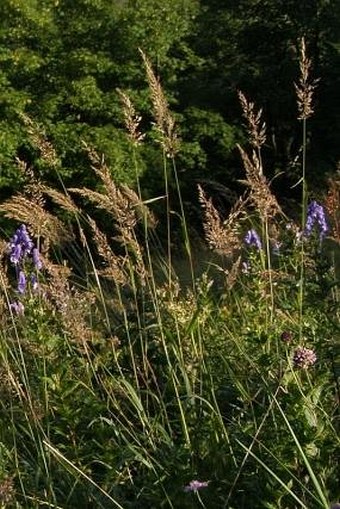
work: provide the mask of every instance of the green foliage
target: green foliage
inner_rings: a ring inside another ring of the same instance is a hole
[[[239,110],[236,91],[242,89],[265,108],[270,135],[264,155],[275,172],[284,169],[293,181],[297,176],[292,162],[299,151],[293,83],[297,78],[297,40],[305,34],[313,64],[313,74],[321,79],[317,92],[319,100],[315,119],[310,127],[312,139],[318,139],[309,152],[317,176],[332,170],[339,156],[337,139],[334,134],[338,131],[339,117],[335,104],[339,77],[338,18],[329,2],[313,2],[306,7],[299,2],[228,2],[222,5],[213,1],[182,0],[170,1],[90,1],[46,0],[40,1],[4,0],[0,7],[0,108],[2,127],[0,187],[17,187],[16,156],[31,164],[42,165],[39,155],[30,145],[20,116],[25,112],[43,128],[61,156],[59,171],[68,182],[77,181],[80,174],[86,183],[90,178],[90,169],[80,150],[82,140],[91,139],[98,151],[105,149],[111,163],[117,154],[117,167],[126,148],[120,102],[116,89],[128,90],[143,118],[143,128],[148,129],[150,109],[139,48],[151,59],[156,73],[160,75],[171,105],[176,111],[183,135],[184,144],[180,162],[187,175],[181,183],[185,187],[194,178],[206,178],[207,172],[222,183],[235,179],[239,169],[232,150],[238,138]],[[130,184],[135,174],[123,164],[117,172]],[[148,149],[143,152],[144,168],[153,165],[153,151]],[[154,187],[148,188],[146,176],[144,183],[146,195],[154,193]],[[54,183],[57,178],[54,171],[46,172]],[[160,183],[156,192],[161,192],[161,170],[157,176]]]
[[[339,240],[336,180],[328,197],[329,239],[320,239],[320,217],[315,215],[312,231],[307,231],[304,211],[301,220],[290,220],[282,213],[264,175],[261,143],[242,155],[246,171],[247,197],[234,208],[227,221],[222,221],[212,201],[200,190],[201,213],[194,210],[195,227],[200,218],[209,244],[226,256],[205,264],[197,238],[189,230],[186,202],[193,200],[195,179],[227,194],[213,179],[240,178],[233,148],[243,137],[238,122],[232,118],[236,109],[235,94],[240,85],[264,100],[272,131],[278,139],[292,136],[293,96],[281,87],[294,76],[296,63],[290,58],[297,37],[304,32],[320,35],[318,69],[325,69],[337,60],[335,23],[322,32],[329,15],[328,1],[294,13],[296,2],[239,2],[153,1],[66,0],[37,2],[6,0],[0,6],[1,109],[2,113],[0,142],[1,186],[20,186],[20,192],[0,205],[1,214],[9,219],[26,223],[41,254],[41,268],[31,250],[14,249],[20,235],[0,245],[0,505],[20,507],[180,508],[207,507],[296,509],[328,506],[340,497],[337,466],[339,454],[339,283],[334,256]],[[137,47],[146,51],[164,81],[182,142],[177,157],[168,149],[172,116],[154,82],[150,98]],[[128,90],[143,118],[132,117],[146,136],[142,144],[126,136],[117,87]],[[245,241],[246,232],[258,229],[260,244]],[[175,262],[188,265],[184,279],[176,275]],[[28,163],[25,175],[14,162],[16,155]],[[158,224],[153,212],[158,211],[165,224]],[[202,482],[201,489],[191,489],[194,480]],[[303,156],[303,189],[307,159]],[[225,94],[225,110],[218,107]]]
[[[329,502],[339,497],[336,463],[340,447],[337,427],[338,369],[339,292],[333,266],[325,257],[316,222],[309,234],[301,234],[301,226],[281,215],[279,220],[270,222],[276,237],[267,236],[262,217],[261,246],[243,245],[232,269],[220,265],[182,282],[171,265],[172,245],[166,259],[154,250],[156,238],[155,223],[134,192],[113,181],[102,159],[92,160],[101,193],[83,189],[69,189],[68,198],[36,183],[26,189],[37,218],[25,213],[31,230],[38,232],[43,264],[39,269],[31,253],[24,256],[11,248],[12,263],[6,253],[2,260],[2,296],[0,366],[1,374],[0,437],[4,450],[0,482],[19,506],[53,504],[62,507],[137,507],[241,507],[267,508],[329,507]],[[43,192],[68,211],[67,225],[59,227],[64,239],[72,224],[82,243],[65,246],[54,229],[41,230],[40,224],[51,225],[51,218],[44,210]],[[110,236],[114,231],[114,248],[92,220],[69,197],[76,191],[110,217]],[[1,207],[8,216],[23,214],[23,196],[15,196]],[[234,227],[240,237],[258,221],[257,212],[248,208],[240,227]],[[76,254],[73,276],[63,259],[58,264],[55,252]],[[20,293],[17,280],[21,269],[27,276],[26,292]],[[207,482],[198,492],[185,489],[193,479]],[[188,248],[189,265],[193,267],[196,253]],[[296,357],[301,348],[308,357]],[[86,240],[90,230],[94,240]],[[304,270],[301,279],[301,256]]]

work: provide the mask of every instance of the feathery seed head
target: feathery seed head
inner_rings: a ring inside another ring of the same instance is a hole
[[[295,88],[297,96],[298,109],[299,113],[299,120],[308,119],[314,112],[312,103],[314,91],[319,80],[310,80],[311,60],[307,57],[306,50],[306,46],[304,38],[301,39],[299,64],[300,70],[300,76],[299,83],[295,84]]]

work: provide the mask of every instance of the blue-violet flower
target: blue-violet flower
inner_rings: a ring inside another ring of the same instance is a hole
[[[26,285],[27,283],[25,274],[23,271],[19,271],[18,280],[18,288],[17,286],[18,291],[20,294],[24,294],[26,289]]]
[[[310,236],[315,225],[319,226],[320,237],[320,241],[322,241],[328,230],[328,227],[326,219],[325,212],[323,206],[319,204],[315,201],[312,201],[308,206],[306,223],[304,231],[304,235],[308,237]]]
[[[30,254],[33,248],[33,243],[28,233],[25,225],[21,225],[16,231],[10,241],[10,260],[14,265],[18,265],[25,257],[28,254]]]
[[[262,248],[262,244],[260,238],[255,229],[251,229],[250,231],[249,229],[244,238],[245,243],[249,246],[251,247],[255,247],[257,250],[261,250]]]

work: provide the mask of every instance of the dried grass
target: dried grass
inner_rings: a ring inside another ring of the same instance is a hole
[[[142,117],[137,115],[134,107],[128,95],[119,89],[117,89],[119,95],[122,103],[125,125],[130,139],[134,146],[140,145],[146,135],[140,132],[139,128]]]
[[[93,219],[88,218],[89,223],[91,227],[98,252],[98,253],[103,260],[105,264],[104,268],[99,270],[99,274],[103,276],[111,279],[117,284],[127,284],[128,280],[127,275],[124,270],[124,266],[126,263],[126,257],[122,257],[114,253],[109,244],[105,235],[101,232]]]
[[[126,186],[117,186],[113,181],[111,177],[110,171],[103,158],[99,157],[96,152],[86,147],[94,170],[96,174],[100,179],[103,185],[103,192],[94,191],[87,188],[72,188],[68,191],[74,192],[90,200],[96,207],[107,212],[113,217],[118,233],[115,238],[124,248],[127,255],[132,256],[133,262],[133,271],[139,274],[141,281],[145,280],[147,272],[145,268],[143,257],[143,250],[136,237],[135,228],[140,219],[143,217],[151,218],[150,223],[152,222],[152,217],[148,210],[135,192]],[[99,243],[98,247],[101,251],[104,258],[108,256],[108,245],[105,238],[94,224],[90,222],[93,231],[96,238]],[[117,269],[116,264],[112,257],[108,265],[112,264],[112,274]]]
[[[239,90],[238,95],[242,109],[244,118],[246,119],[247,125],[247,129],[249,136],[250,142],[254,148],[259,149],[265,143],[266,139],[266,127],[265,122],[262,121],[262,109],[256,111],[255,106],[253,102],[248,101],[244,94]]]
[[[93,330],[88,324],[91,308],[95,300],[95,296],[92,292],[86,291],[80,291],[71,286],[69,279],[71,272],[67,266],[54,264],[44,259],[44,267],[48,277],[48,281],[43,287],[47,302],[51,304],[52,310],[56,310],[60,319],[63,331],[72,343],[82,349],[86,350],[87,344],[93,340],[94,334]]]
[[[175,127],[175,121],[173,116],[169,109],[168,101],[165,96],[159,79],[154,72],[151,63],[142,50],[140,50],[141,55],[145,66],[147,79],[150,91],[153,108],[153,112],[157,129],[160,135],[160,142],[165,151],[168,156],[172,157],[177,153],[179,146],[179,141]]]
[[[59,160],[55,150],[53,146],[47,139],[45,131],[28,116],[24,114],[21,114],[21,117],[26,127],[31,139],[33,145],[39,149],[41,158],[50,166],[55,166],[59,165]]]
[[[239,223],[244,214],[245,210],[246,199],[242,197],[236,203],[231,211],[227,220],[223,222],[222,221],[217,211],[213,205],[212,200],[207,198],[203,190],[198,184],[199,200],[204,212],[204,217],[203,226],[206,240],[211,249],[215,250],[218,253],[231,258],[235,252],[239,250],[240,246]]]
[[[42,193],[48,196],[52,199],[54,203],[67,212],[72,213],[70,214],[76,215],[80,214],[80,210],[72,199],[69,195],[58,191],[47,186],[42,186]]]
[[[0,207],[0,211],[4,213],[5,217],[18,221],[27,225],[28,229],[33,236],[39,237],[43,237],[48,243],[59,244],[64,241],[71,240],[73,238],[72,234],[60,220],[43,208],[41,204],[36,202],[22,194],[19,194],[5,201]]]
[[[299,120],[307,119],[314,113],[313,106],[312,107],[314,91],[319,80],[311,80],[310,77],[311,68],[312,64],[310,59],[307,57],[305,39],[302,37],[300,47],[300,56],[299,60],[300,74],[299,84],[294,84],[297,96],[297,100],[299,115]]]
[[[262,169],[262,165],[254,149],[250,157],[238,144],[238,148],[240,152],[246,173],[246,181],[242,180],[240,181],[250,188],[250,199],[262,218],[267,219],[272,218],[282,211],[275,196],[272,193],[266,178],[263,174]]]

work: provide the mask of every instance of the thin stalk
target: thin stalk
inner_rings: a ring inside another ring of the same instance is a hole
[[[270,309],[270,324],[274,323],[273,322],[274,306],[274,293],[272,277],[271,255],[270,245],[269,232],[268,217],[266,217],[265,220],[265,231],[266,247],[267,261],[268,279],[269,277],[270,295],[271,300]]]
[[[167,252],[168,274],[168,284],[170,290],[172,281],[172,264],[171,241],[171,230],[170,207],[169,184],[168,179],[166,154],[163,149],[163,164],[164,178],[164,182],[166,201],[166,205],[167,227],[166,225],[167,231]]]
[[[302,120],[303,131],[302,150],[302,210],[301,221],[302,231],[304,230],[306,222],[307,198],[306,168],[306,156],[307,134],[307,121],[305,117]],[[304,297],[304,260],[305,256],[304,249],[304,244],[303,239],[301,239],[300,258],[300,270],[299,293],[299,337],[300,343],[302,342],[303,328]]]
[[[195,280],[193,262],[189,235],[188,233],[186,217],[184,209],[183,201],[179,182],[176,164],[174,157],[172,157],[173,170],[180,208],[182,225],[184,237],[185,247],[189,262],[190,268],[190,272],[192,284],[192,288],[195,293]]]

